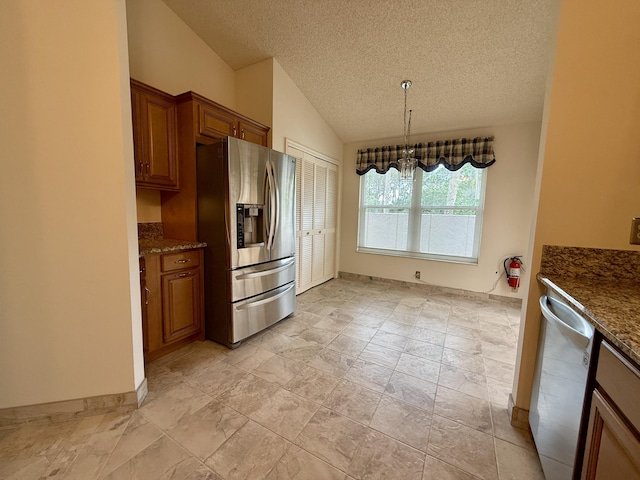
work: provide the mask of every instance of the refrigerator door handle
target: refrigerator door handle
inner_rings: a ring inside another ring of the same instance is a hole
[[[287,289],[271,297],[253,302],[247,303],[236,308],[238,310],[243,310],[253,308],[273,301],[277,299],[286,295],[289,291],[295,287],[295,284],[291,284]]]
[[[267,191],[265,192],[267,197],[266,202],[268,206],[268,215],[269,219],[267,231],[267,249],[271,250],[274,238],[276,214],[276,198],[275,184],[273,174],[273,168],[271,163],[268,159],[266,166],[267,178]]]
[[[254,278],[269,275],[280,272],[287,269],[293,264],[295,260],[291,259],[287,263],[276,268],[249,273],[240,275],[234,278],[238,280],[242,280]]]

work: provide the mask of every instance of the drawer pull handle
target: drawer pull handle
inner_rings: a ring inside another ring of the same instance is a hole
[[[293,266],[296,260],[292,259],[284,264],[278,267],[270,269],[238,275],[236,278],[238,280],[245,280],[265,276],[274,274],[280,272],[289,268]]]
[[[186,277],[190,275],[190,272],[187,272],[183,273],[176,275],[176,278],[182,278]]]
[[[181,264],[184,264],[189,262],[192,260],[188,259],[183,259],[179,260],[177,260],[173,263]]]
[[[144,288],[145,294],[145,305],[148,305],[149,303],[150,296],[150,292],[149,288],[145,286]]]
[[[295,285],[291,285],[285,290],[271,297],[256,301],[244,304],[237,307],[236,306],[236,310],[244,310],[252,308],[271,302],[280,298],[287,294],[289,291],[295,287]]]

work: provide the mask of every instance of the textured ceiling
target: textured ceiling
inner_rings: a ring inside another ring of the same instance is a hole
[[[536,121],[541,119],[546,75],[552,48],[552,39],[558,0],[406,0],[402,2],[387,0],[162,0],[234,70],[274,57],[339,137],[346,142],[401,136],[403,132],[403,91],[399,83],[406,78],[414,82],[408,93],[408,107],[413,110],[412,134]]]

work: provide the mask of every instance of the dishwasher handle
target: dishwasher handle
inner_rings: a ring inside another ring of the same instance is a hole
[[[543,295],[539,301],[543,316],[546,319],[551,323],[555,324],[565,337],[572,339],[575,343],[582,346],[582,348],[586,348],[593,337],[594,333],[594,327],[567,305],[553,298]],[[563,318],[559,317],[556,312],[560,314]]]

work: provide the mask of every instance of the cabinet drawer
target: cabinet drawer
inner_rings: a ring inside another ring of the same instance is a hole
[[[187,251],[172,254],[163,254],[161,260],[162,273],[182,269],[195,267],[200,265],[200,258],[199,251],[195,250]]]
[[[618,352],[611,346],[605,342],[601,343],[596,374],[596,380],[613,401],[620,410],[633,425],[638,430],[640,430],[640,407],[637,401],[640,396],[640,373],[635,365]]]

